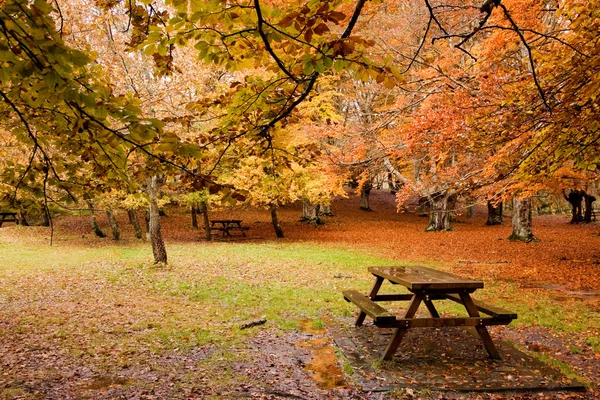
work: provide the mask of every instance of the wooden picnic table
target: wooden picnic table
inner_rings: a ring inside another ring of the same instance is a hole
[[[245,231],[251,228],[241,225],[243,220],[235,219],[225,219],[221,220],[215,219],[211,221],[211,230],[219,231],[222,233],[222,237],[228,236],[232,236],[230,231],[237,231],[241,232],[242,236],[246,237]]]
[[[19,222],[16,212],[0,212],[0,228],[4,222],[15,222],[17,225]]]
[[[367,315],[371,317],[378,328],[397,328],[382,356],[382,360],[391,360],[408,329],[422,327],[474,327],[481,339],[486,350],[491,358],[500,359],[499,354],[486,327],[492,325],[505,325],[517,318],[517,314],[497,307],[490,306],[472,299],[471,293],[484,287],[484,283],[422,266],[394,266],[390,267],[372,267],[368,269],[376,278],[368,297],[354,290],[343,291],[344,298],[353,303],[361,310],[354,325],[361,326]],[[469,317],[441,317],[433,303],[434,300],[450,300],[463,305]],[[395,301],[408,301],[409,303],[403,315],[397,317],[376,302],[393,302]],[[402,285],[409,290],[411,294],[378,294],[385,279],[395,285]],[[414,318],[421,303],[425,304],[431,318]],[[488,316],[480,316],[480,312]]]

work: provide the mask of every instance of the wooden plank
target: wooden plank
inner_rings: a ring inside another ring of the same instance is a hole
[[[430,314],[433,318],[440,318],[440,316],[432,301],[430,299],[427,299],[423,300]]]
[[[394,354],[401,343],[403,338],[407,331],[407,328],[403,327],[398,327],[395,332],[394,335],[388,344],[382,356],[382,360],[391,360]],[[421,303],[425,298],[423,295],[415,294],[411,300],[407,309],[405,313],[404,319],[411,318],[415,315]]]
[[[371,300],[366,296],[354,290],[348,290],[343,292],[344,298],[354,304],[363,312],[371,317],[378,326],[383,326],[394,323],[397,318],[387,310],[382,307]]]
[[[383,277],[393,283],[402,284],[412,291],[437,291],[454,290],[452,291],[467,290],[473,291],[476,289],[483,288],[485,284],[481,281],[476,281],[448,273],[421,266],[392,266],[388,267],[370,267],[369,270],[373,275]]]
[[[516,313],[497,307],[485,304],[483,302],[472,299],[474,303],[478,310],[488,315],[490,315],[496,318],[509,319],[517,319],[518,315]],[[452,294],[447,294],[444,296],[448,299],[456,302],[462,304],[460,296]]]
[[[0,220],[0,228],[4,222],[14,222],[17,224],[19,223],[16,212],[0,212],[1,219]]]
[[[504,319],[499,319],[491,317],[463,317],[441,318],[402,318],[398,317],[395,324],[392,324],[392,326],[405,329],[414,328],[423,328],[425,327],[430,328],[453,327],[480,327],[500,325],[507,325],[511,321]]]
[[[377,295],[371,298],[372,301],[388,302],[397,301],[409,301],[413,298],[413,294],[384,294],[382,295]]]
[[[481,339],[491,359],[500,359],[499,353],[495,346],[491,337],[485,326],[480,325],[476,325],[475,328]],[[471,297],[468,293],[460,293],[460,297],[470,317],[479,317],[479,313]]]
[[[374,283],[368,296],[372,300],[377,294],[380,289],[384,279],[380,277],[376,277],[375,283]],[[366,317],[366,313],[362,311],[361,311],[357,317],[355,324],[357,327],[362,325]]]

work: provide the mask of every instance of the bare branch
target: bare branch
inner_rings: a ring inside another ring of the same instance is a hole
[[[551,108],[547,102],[544,92],[538,79],[532,53],[531,48],[527,42],[522,32],[516,23],[512,18],[509,13],[508,9],[502,4],[500,4],[505,16],[510,23],[513,27],[527,51],[530,65],[534,82],[537,88],[545,107],[549,111],[551,111]]]

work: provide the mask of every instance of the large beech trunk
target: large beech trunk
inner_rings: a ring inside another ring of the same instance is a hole
[[[565,199],[569,202],[572,208],[572,218],[570,222],[572,224],[578,223],[583,221],[582,210],[582,201],[585,195],[585,191],[576,190],[572,190],[568,195],[563,190],[563,195]]]
[[[304,221],[315,224],[319,224],[322,222],[319,218],[319,211],[320,207],[318,204],[314,204],[306,202],[303,202],[302,212],[302,216],[301,220]]]
[[[203,216],[203,226],[205,234],[205,239],[210,242],[212,238],[211,234],[211,230],[209,218],[208,213],[208,207],[206,202],[201,202],[199,206],[199,209]]]
[[[429,220],[429,224],[425,231],[448,231],[452,230],[452,214],[454,210],[454,206],[456,201],[456,197],[453,192],[438,192],[428,197],[429,207],[430,205]]]
[[[85,199],[86,203],[90,212],[90,220],[92,228],[97,237],[103,238],[106,237],[106,236],[99,226],[96,219],[95,214],[94,207],[92,201],[89,199]]]
[[[537,241],[532,232],[532,205],[531,198],[519,199],[515,197],[513,200],[513,210],[512,225],[513,231],[508,239],[512,241],[521,241],[526,242]]]
[[[128,210],[128,214],[129,220],[132,225],[134,229],[134,234],[136,239],[142,239],[143,235],[138,218],[135,210]]]
[[[107,208],[106,211],[107,216],[111,227],[112,235],[112,239],[115,240],[119,240],[120,238],[120,232],[117,220],[116,219],[113,211],[111,208]]]
[[[274,203],[270,205],[270,210],[273,227],[277,238],[284,238],[284,233],[279,223],[278,218],[277,211],[277,207]]]
[[[361,198],[360,209],[366,211],[373,211],[370,207],[369,200],[370,193],[372,189],[372,184],[370,183],[365,183],[362,188],[361,191]]]
[[[585,195],[584,193],[585,211],[583,217],[583,222],[587,223],[592,222],[593,203],[597,200],[596,199],[595,197],[586,193]]]
[[[487,204],[488,215],[486,225],[499,225],[503,224],[503,202],[495,203],[488,201]]]
[[[158,192],[163,183],[163,175],[156,175],[147,179],[147,192],[150,202],[148,228],[153,251],[154,259],[155,263],[167,263],[167,254],[161,230],[160,221],[160,215],[158,203]]]

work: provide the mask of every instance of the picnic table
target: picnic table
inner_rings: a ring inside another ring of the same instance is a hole
[[[375,276],[375,282],[368,297],[354,290],[343,291],[344,298],[358,307],[360,311],[355,323],[357,327],[362,325],[367,315],[372,318],[375,326],[382,328],[397,328],[382,356],[382,360],[391,360],[409,328],[432,327],[438,328],[451,327],[474,327],[490,357],[499,360],[499,354],[486,327],[492,325],[508,325],[518,314],[471,299],[471,293],[484,287],[484,282],[467,279],[448,273],[421,266],[392,266],[390,267],[371,267],[367,269]],[[449,300],[463,305],[469,317],[441,317],[434,304],[433,300]],[[408,301],[409,303],[403,315],[398,317],[381,306],[376,302],[394,302],[396,301]],[[395,285],[401,285],[408,288],[409,294],[378,294],[385,279]],[[425,304],[431,318],[414,318],[421,303]],[[480,312],[486,315],[481,317]]]
[[[211,221],[211,231],[219,231],[222,233],[222,237],[228,236],[231,237],[231,231],[237,231],[241,232],[242,236],[246,237],[245,231],[250,229],[250,227],[242,226],[242,220],[236,219],[225,219],[221,220],[215,219]]]
[[[0,228],[4,222],[15,222],[17,225],[19,222],[16,212],[0,212]]]

